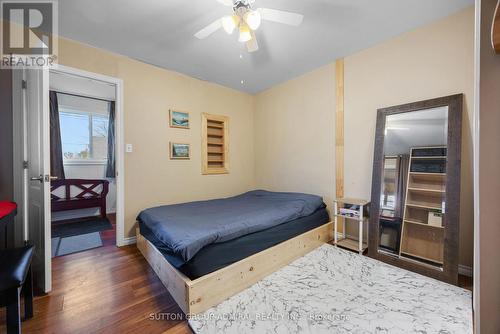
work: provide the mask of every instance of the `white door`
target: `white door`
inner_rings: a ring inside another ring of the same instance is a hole
[[[50,211],[50,158],[49,128],[48,71],[30,69],[24,71],[25,88],[24,93],[26,124],[26,154],[28,163],[27,180],[27,204],[27,237],[29,242],[35,246],[33,262],[34,282],[40,291],[47,292],[51,291],[51,266]]]

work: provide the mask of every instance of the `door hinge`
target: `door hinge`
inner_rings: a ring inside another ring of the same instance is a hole
[[[22,80],[22,89],[27,89],[27,81],[26,80]]]
[[[23,161],[23,169],[28,169],[28,161]]]

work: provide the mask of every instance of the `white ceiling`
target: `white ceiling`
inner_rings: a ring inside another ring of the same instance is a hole
[[[59,33],[63,36],[155,65],[253,94],[331,62],[336,59],[366,48],[427,23],[452,14],[474,4],[472,0],[256,0],[254,8],[263,7],[285,10],[304,14],[302,26],[294,27],[264,21],[257,33],[260,50],[250,55],[237,40],[236,32],[228,36],[222,29],[204,40],[196,39],[193,34],[218,18],[230,13],[231,9],[213,0],[59,0]]]

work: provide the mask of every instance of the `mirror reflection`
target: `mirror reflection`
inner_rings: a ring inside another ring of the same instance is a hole
[[[442,266],[444,245],[444,230],[443,219],[445,212],[445,188],[446,172],[448,107],[438,108],[387,115],[384,133],[384,154],[380,200],[379,232],[380,234],[379,251],[410,260],[422,262],[435,266]]]

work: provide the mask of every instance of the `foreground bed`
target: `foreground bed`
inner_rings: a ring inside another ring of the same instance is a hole
[[[187,314],[196,314],[216,305],[312,250],[333,239],[333,224],[318,211],[324,210],[324,203],[311,195],[283,193],[274,193],[258,191],[245,194],[228,199],[184,204],[152,209],[144,214],[139,215],[141,230],[137,228],[137,246],[180,307]],[[197,256],[193,249],[200,248],[197,252],[203,250],[198,245],[200,241],[213,240],[205,245],[205,249],[215,243],[238,244],[238,238],[245,239],[250,234],[257,235],[278,229],[286,224],[292,224],[306,220],[308,216],[318,217],[314,227],[302,233],[200,277],[194,276],[189,277],[180,270]],[[238,213],[234,216],[244,217],[242,226],[248,232],[241,235],[241,231],[233,227],[239,224],[228,223],[226,210],[220,210],[228,204],[233,210],[239,203],[248,203],[247,207],[240,205]],[[200,231],[195,229],[183,228],[190,217],[201,225],[208,224],[205,217],[226,223],[218,225],[216,224],[196,238],[192,238],[192,234]],[[145,226],[164,242],[158,248],[157,239],[151,239],[150,233],[143,233]],[[225,226],[231,227],[232,236],[240,234],[233,238],[225,236]],[[258,218],[254,223],[252,209],[257,217],[267,217],[263,220]],[[276,214],[275,207],[287,209]],[[195,213],[191,215],[192,205],[195,209]],[[168,255],[164,248],[169,248]],[[271,224],[269,217],[273,219]]]
[[[326,244],[313,251],[263,279],[247,289],[203,313],[189,319],[189,324],[196,334],[212,333],[396,333],[449,333],[472,334],[472,295],[470,291],[415,273],[395,267],[356,253]]]

